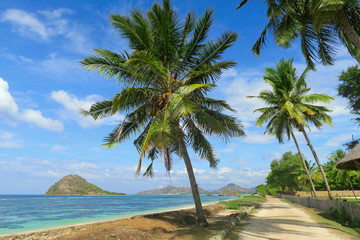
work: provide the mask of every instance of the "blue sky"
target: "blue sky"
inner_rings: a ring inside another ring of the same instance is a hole
[[[108,15],[112,13],[127,15],[134,6],[146,11],[153,2],[148,0],[123,1],[77,1],[1,0],[0,5],[0,149],[0,194],[43,194],[55,181],[68,174],[79,174],[91,182],[109,191],[132,193],[148,189],[164,187],[168,185],[189,186],[184,163],[176,157],[170,180],[160,160],[155,163],[155,175],[153,179],[139,177],[135,179],[135,168],[138,158],[138,153],[130,141],[112,149],[102,149],[101,139],[122,119],[121,115],[98,121],[78,115],[78,108],[89,108],[94,101],[110,98],[122,88],[113,80],[108,80],[82,68],[78,62],[92,53],[92,48],[107,48],[114,51],[127,49],[127,42],[118,35],[109,24]],[[217,189],[231,182],[246,187],[254,187],[263,182],[269,170],[270,162],[286,151],[296,151],[292,141],[279,145],[274,138],[263,135],[264,129],[256,127],[254,109],[262,106],[261,102],[245,97],[258,94],[260,90],[267,88],[262,78],[265,67],[272,66],[282,58],[293,58],[299,73],[306,67],[298,43],[288,50],[275,46],[270,38],[259,59],[251,53],[251,48],[266,23],[266,10],[262,1],[251,1],[241,10],[235,10],[238,1],[203,0],[199,1],[174,0],[173,4],[182,18],[189,9],[201,15],[206,8],[215,8],[213,28],[208,38],[213,39],[225,31],[232,30],[240,34],[236,44],[225,54],[225,58],[234,60],[238,63],[235,68],[224,73],[212,96],[226,100],[237,111],[236,115],[244,124],[247,137],[232,140],[226,144],[210,137],[220,161],[218,170],[210,169],[206,161],[200,159],[190,151],[198,183],[204,189]],[[333,110],[334,127],[325,127],[320,131],[313,129],[309,135],[323,163],[332,150],[343,148],[342,144],[350,140],[352,135],[359,137],[357,126],[349,120],[354,118],[346,108],[347,100],[339,97],[326,107]],[[317,72],[308,73],[308,83],[314,92],[335,95],[340,72],[356,62],[339,45],[336,64],[330,67],[318,66]],[[297,134],[302,149],[308,160],[312,158],[302,136]]]

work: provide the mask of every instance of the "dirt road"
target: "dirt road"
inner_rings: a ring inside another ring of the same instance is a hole
[[[324,227],[322,227],[312,219],[310,215],[305,212],[302,208],[282,202],[282,201],[276,198],[268,197],[268,201],[262,205],[262,207],[252,216],[248,219],[248,223],[240,234],[238,239],[244,240],[257,239],[266,240],[264,239],[273,240],[278,240],[282,239],[286,240],[301,239],[323,239],[327,240],[350,239],[349,237],[341,234],[334,230]]]

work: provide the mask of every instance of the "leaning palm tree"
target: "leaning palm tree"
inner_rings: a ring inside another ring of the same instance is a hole
[[[278,96],[268,91],[263,91],[256,97],[266,102],[271,107],[260,108],[255,110],[254,112],[260,112],[261,114],[257,120],[256,125],[260,127],[266,122],[268,122],[265,133],[263,134],[275,135],[276,139],[278,139],[279,143],[283,143],[284,138],[286,135],[289,141],[290,134],[296,146],[309,182],[311,187],[312,194],[317,198],[317,194],[310,174],[307,166],[306,161],[302,153],[294,133],[293,132],[293,122],[286,111],[280,111],[279,101]],[[248,97],[253,97],[252,95]]]
[[[205,42],[213,21],[213,10],[206,10],[203,16],[198,19],[194,14],[188,13],[184,22],[180,21],[169,0],[163,0],[162,6],[155,2],[149,10],[144,14],[138,9],[133,10],[129,16],[114,15],[110,16],[111,23],[121,36],[128,40],[131,52],[125,51],[117,53],[104,49],[95,49],[96,55],[90,56],[82,60],[81,64],[88,70],[95,70],[109,78],[114,78],[122,85],[122,90],[111,99],[98,102],[92,105],[89,111],[82,110],[83,114],[91,116],[95,119],[107,117],[122,112],[126,117],[104,140],[104,146],[111,147],[129,139],[132,134],[138,136],[133,142],[140,155],[136,172],[136,177],[142,171],[143,159],[148,158],[150,162],[142,175],[153,177],[153,161],[161,157],[169,173],[172,167],[172,158],[174,154],[183,158],[187,170],[198,217],[198,226],[208,226],[202,207],[194,173],[187,149],[190,146],[200,157],[209,161],[211,167],[216,167],[218,161],[215,156],[212,146],[206,137],[213,135],[226,141],[231,137],[243,136],[244,132],[240,123],[233,117],[222,113],[223,110],[235,111],[225,101],[214,99],[207,96],[208,92],[213,89],[223,70],[233,67],[236,62],[222,60],[222,53],[234,43],[238,35],[230,31],[225,33],[215,41]]]
[[[291,47],[292,42],[297,38],[300,38],[302,52],[309,67],[315,69],[314,60],[320,60],[324,65],[333,64],[334,60],[334,56],[339,42],[345,46],[350,54],[360,62],[360,4],[358,0],[335,0],[331,1],[325,0],[279,0],[277,1],[266,1],[267,7],[267,17],[269,20],[252,49],[255,55],[259,56],[262,48],[266,43],[266,36],[269,34],[273,35],[277,45],[287,48]],[[249,1],[247,0],[241,0],[238,9],[242,7]]]
[[[261,114],[256,125],[261,126],[264,122],[268,122],[266,129],[267,133],[274,135],[282,142],[284,133],[289,137],[290,133],[293,138],[298,149],[300,151],[292,127],[298,129],[303,133],[314,156],[316,162],[322,174],[328,192],[329,198],[332,198],[330,189],[324,172],[322,166],[310,141],[306,133],[305,128],[309,122],[313,123],[319,129],[324,123],[331,124],[331,118],[326,114],[329,110],[322,106],[313,105],[310,103],[319,102],[329,102],[333,97],[323,94],[307,94],[311,90],[307,86],[305,79],[307,70],[299,77],[296,76],[296,70],[292,65],[293,60],[286,61],[282,59],[275,68],[266,68],[264,79],[273,89],[262,91],[258,97],[266,103],[269,107],[257,109]],[[306,171],[310,182],[311,182],[310,172]],[[304,169],[306,169],[305,161],[303,160]],[[301,152],[298,153],[302,156]]]

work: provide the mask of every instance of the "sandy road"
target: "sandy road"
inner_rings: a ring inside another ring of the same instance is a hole
[[[302,208],[282,202],[280,199],[268,197],[268,201],[262,205],[262,207],[253,215],[248,220],[248,225],[245,226],[240,234],[238,239],[245,240],[255,239],[258,240],[278,240],[282,239],[286,240],[301,239],[315,239],[320,240],[324,239],[327,240],[350,239],[349,237],[338,233],[338,231],[324,227],[322,227],[311,218]]]

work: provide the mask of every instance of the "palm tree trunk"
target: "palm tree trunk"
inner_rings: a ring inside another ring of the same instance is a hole
[[[181,130],[178,126],[177,129],[179,144],[181,155],[184,160],[186,167],[191,187],[193,197],[196,209],[198,220],[198,225],[204,227],[208,226],[208,222],[207,221],[203,210],[199,193],[195,177],[192,166],[186,147],[185,143],[183,139],[183,135]]]
[[[311,186],[312,192],[314,194],[314,198],[317,198],[316,191],[312,180],[308,169],[304,158],[302,153],[299,147],[298,143],[294,134],[291,125],[289,128],[293,139],[297,148],[298,152],[300,156],[305,170],[309,181]]]
[[[325,183],[326,188],[328,193],[329,199],[332,199],[332,196],[330,188],[324,171],[322,166],[315,151],[315,150],[312,145],[303,126],[300,126],[300,130],[303,134],[307,142],[309,147],[311,150],[317,164],[319,168]]]
[[[356,200],[357,198],[357,197],[354,191],[353,186],[351,182],[351,179],[349,179],[350,186],[352,191],[355,198]]]
[[[360,50],[360,37],[353,28],[350,23],[343,9],[341,9],[336,12],[336,15],[340,23],[344,30],[346,35],[356,47],[356,48]]]

